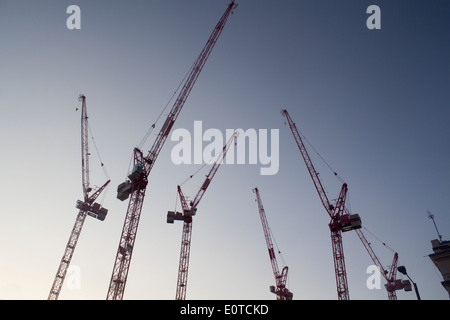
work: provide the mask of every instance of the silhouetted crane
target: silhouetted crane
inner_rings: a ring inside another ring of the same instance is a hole
[[[107,300],[122,300],[123,296],[128,274],[138,227],[143,203],[148,182],[148,177],[159,154],[176,120],[188,97],[198,77],[210,54],[220,35],[231,12],[237,6],[233,0],[228,6],[225,12],[214,29],[211,35],[202,51],[192,67],[176,100],[159,133],[154,143],[147,156],[138,148],[134,148],[134,166],[132,171],[127,180],[119,185],[117,191],[117,198],[123,201],[130,197],[129,203],[126,215],[115,260],[107,296]]]
[[[101,187],[96,190],[93,194],[89,195],[92,190],[89,180],[89,161],[88,138],[88,133],[89,129],[86,102],[86,97],[80,94],[79,99],[82,103],[81,124],[81,139],[82,161],[82,184],[84,201],[78,200],[76,206],[79,210],[77,217],[68,242],[65,248],[64,254],[62,258],[47,300],[57,300],[59,295],[79,237],[87,214],[102,221],[104,220],[107,214],[108,210],[104,208],[99,204],[94,202],[97,198],[110,182],[110,179]]]

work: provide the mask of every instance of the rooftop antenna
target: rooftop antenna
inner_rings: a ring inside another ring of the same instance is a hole
[[[442,242],[442,235],[440,235],[434,219],[434,215],[428,210],[427,209],[428,217],[428,218],[432,220],[437,232],[439,239],[440,242]]]

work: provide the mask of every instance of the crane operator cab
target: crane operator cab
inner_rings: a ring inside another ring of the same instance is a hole
[[[76,208],[86,212],[88,215],[101,221],[104,221],[108,212],[109,211],[105,208],[101,207],[101,205],[97,203],[95,203],[91,205],[80,200],[78,200],[77,199]]]
[[[175,220],[178,220],[183,221],[184,219],[184,218],[183,214],[179,212],[169,211],[168,210],[167,217],[167,223],[171,223],[173,224]]]
[[[135,181],[139,179],[141,175],[144,171],[144,168],[142,164],[141,163],[137,163],[134,167],[131,173],[128,177],[131,181]]]
[[[338,221],[340,228],[342,232],[346,232],[352,230],[361,228],[362,224],[361,223],[361,219],[359,215],[360,214],[348,214],[340,217]]]
[[[132,182],[139,180],[144,171],[144,168],[142,164],[138,163],[134,167],[132,171],[128,176],[129,180],[120,184],[117,189],[117,198],[122,201],[127,200],[132,191]]]
[[[184,221],[186,216],[187,217],[189,216],[193,216],[196,214],[197,208],[193,208],[192,213],[190,212],[192,211],[185,211],[182,213],[180,212],[168,211],[167,216],[167,223],[174,223],[175,220]]]

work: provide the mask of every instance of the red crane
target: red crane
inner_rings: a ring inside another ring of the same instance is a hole
[[[77,202],[76,206],[79,210],[77,217],[68,242],[65,248],[64,254],[62,258],[47,300],[57,300],[58,298],[69,266],[79,237],[87,214],[102,221],[104,220],[107,214],[108,210],[104,208],[99,204],[94,202],[109,183],[110,179],[101,187],[96,190],[92,195],[88,195],[92,190],[89,181],[89,161],[88,140],[88,133],[89,129],[87,112],[86,107],[86,97],[80,94],[79,99],[82,103],[81,122],[81,140],[82,162],[82,183],[84,202],[79,200]]]
[[[259,193],[258,188],[254,188],[253,190],[256,195],[256,199],[263,228],[264,234],[273,271],[275,279],[276,286],[271,286],[270,289],[271,292],[276,294],[277,300],[292,300],[293,294],[286,288],[286,284],[288,273],[288,266],[284,266],[280,274],[279,270],[278,265],[276,258],[273,244],[272,239],[270,233],[270,229],[267,220],[265,212]]]
[[[129,203],[115,260],[107,296],[107,300],[122,300],[126,283],[131,260],[143,203],[148,181],[148,177],[159,154],[171,130],[200,73],[220,35],[231,12],[238,5],[232,0],[213,31],[202,51],[193,65],[175,102],[154,143],[146,157],[139,148],[134,148],[134,166],[132,171],[127,180],[119,185],[117,189],[117,198],[123,201],[130,197]]]
[[[175,219],[184,221],[182,235],[179,265],[177,283],[176,300],[185,300],[186,296],[187,282],[189,263],[192,229],[192,217],[196,215],[197,207],[207,189],[221,164],[233,140],[238,136],[238,132],[235,132],[223,148],[221,153],[212,167],[199,190],[193,201],[188,204],[180,186],[178,184],[177,189],[183,212],[177,212],[169,211],[167,215],[167,223],[173,223]]]
[[[406,291],[411,291],[412,289],[411,284],[409,280],[404,280],[396,279],[397,265],[398,259],[398,255],[395,251],[393,261],[389,271],[385,270],[379,260],[360,228],[356,232],[370,256],[372,260],[375,264],[379,270],[381,274],[387,282],[385,286],[388,293],[388,300],[397,300],[396,291],[403,289]]]
[[[341,233],[355,229],[361,228],[361,220],[358,214],[350,214],[345,207],[345,202],[348,188],[346,183],[343,183],[339,196],[335,205],[331,204],[328,198],[317,173],[306,149],[300,134],[291,118],[286,110],[282,110],[281,113],[286,118],[297,145],[301,153],[319,196],[324,207],[331,219],[329,226],[331,233],[331,238],[335,270],[337,290],[339,300],[348,300],[349,296],[347,279]]]

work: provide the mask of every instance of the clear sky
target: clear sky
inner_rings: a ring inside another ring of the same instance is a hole
[[[328,217],[321,204],[308,172],[280,110],[287,109],[299,128],[325,160],[348,182],[350,210],[361,215],[365,233],[384,266],[390,266],[394,254],[371,234],[399,253],[399,265],[405,265],[424,299],[449,299],[441,285],[442,277],[427,255],[433,253],[430,241],[438,237],[426,210],[431,210],[444,240],[450,240],[450,216],[447,204],[450,197],[450,128],[449,124],[450,78],[450,3],[445,0],[421,1],[240,0],[173,128],[194,132],[194,121],[202,121],[203,129],[274,129],[279,129],[279,169],[276,175],[260,175],[261,164],[222,165],[201,202],[194,220],[187,299],[275,299],[268,286],[275,284],[252,188],[259,188],[271,229],[290,271],[288,285],[295,299],[337,299]],[[91,184],[100,186],[110,177],[112,186],[101,200],[109,212],[105,222],[87,218],[71,263],[80,270],[79,287],[65,283],[59,299],[105,299],[128,203],[117,200],[115,189],[126,178],[133,149],[157,118],[201,50],[227,5],[228,0],[70,1],[48,1],[0,0],[0,133],[1,161],[0,214],[1,220],[0,299],[46,299],[77,215],[76,200],[82,198],[79,94],[85,94],[90,124],[107,176],[101,168],[91,139]],[[169,137],[150,176],[124,299],[175,299],[182,223],[166,224],[166,212],[175,209],[176,187],[201,165],[174,165],[170,151],[178,144]],[[351,299],[388,299],[382,279],[380,289],[368,290],[366,269],[373,263],[354,231],[342,234]],[[331,200],[338,196],[341,185],[311,148],[310,154]],[[81,30],[68,30],[66,7],[74,4],[81,8]],[[381,29],[368,30],[366,7],[374,4],[381,8]],[[194,196],[203,181],[208,166],[182,187],[186,195]],[[399,291],[398,300],[416,299],[414,292]],[[149,150],[161,122],[142,149]]]

